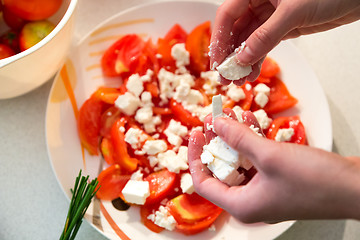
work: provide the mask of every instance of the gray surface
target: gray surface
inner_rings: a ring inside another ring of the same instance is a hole
[[[52,80],[30,93],[10,100],[0,100],[0,180],[2,184],[0,192],[0,239],[6,240],[19,239],[58,239],[64,223],[68,206],[68,201],[60,188],[52,171],[46,150],[45,133],[45,114],[46,104]],[[360,97],[359,91],[360,87],[360,50],[358,46],[360,39],[360,22],[328,32],[304,37],[294,41],[309,62],[318,76],[328,98],[333,121],[334,141],[334,150],[344,155],[359,155],[360,127],[359,121]],[[294,224],[291,228],[277,239],[282,240],[312,240],[319,239],[336,240],[340,239],[347,240],[359,239],[360,233],[360,225],[358,221],[349,221],[338,220],[334,221],[300,221]],[[79,39],[100,21],[128,6],[132,6],[147,1],[143,0],[129,1],[106,0],[95,6],[95,0],[80,0],[75,39]],[[105,239],[85,221],[77,237],[78,240],[86,240]]]

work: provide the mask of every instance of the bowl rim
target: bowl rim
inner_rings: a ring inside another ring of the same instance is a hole
[[[54,38],[67,23],[70,18],[73,14],[78,2],[78,0],[70,0],[69,6],[60,21],[50,33],[43,39],[41,41],[30,48],[7,58],[3,59],[0,60],[0,69],[12,63],[17,61],[26,56],[30,55],[47,44],[50,40]]]

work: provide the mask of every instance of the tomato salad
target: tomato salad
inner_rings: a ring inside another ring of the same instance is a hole
[[[101,187],[97,194],[98,199],[107,200],[121,199],[132,207],[139,206],[142,223],[152,231],[159,233],[165,229],[177,231],[187,235],[196,234],[210,227],[221,213],[222,209],[196,194],[193,188],[187,161],[187,147],[189,134],[194,130],[203,131],[203,123],[205,116],[211,113],[211,98],[215,95],[222,94],[224,107],[232,108],[239,117],[242,111],[249,110],[254,112],[266,136],[270,139],[301,144],[306,144],[305,130],[298,116],[290,117],[273,118],[273,114],[279,113],[294,106],[298,101],[290,93],[279,77],[280,68],[274,60],[266,58],[257,81],[247,83],[240,87],[235,85],[223,86],[218,83],[218,73],[210,70],[208,52],[211,30],[209,21],[199,25],[188,33],[178,24],[174,25],[163,38],[158,39],[156,43],[143,39],[135,34],[128,34],[117,41],[106,50],[100,63],[105,76],[119,80],[118,88],[100,87],[84,102],[79,112],[78,125],[79,134],[82,145],[91,155],[101,155],[106,161],[106,167],[98,176]],[[132,203],[125,195],[125,187],[131,181],[144,183],[149,188],[147,194],[136,196]],[[253,168],[248,171],[241,169],[249,179],[257,171]]]

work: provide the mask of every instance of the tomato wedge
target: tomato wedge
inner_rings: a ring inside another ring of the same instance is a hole
[[[174,187],[178,179],[176,173],[168,171],[167,169],[164,169],[157,172],[154,172],[147,176],[144,180],[149,182],[150,190],[150,195],[146,200],[145,205],[153,204],[155,203],[159,203],[163,198],[171,196],[174,192]]]
[[[175,117],[184,125],[191,127],[202,126],[203,124],[197,116],[193,116],[192,113],[185,109],[182,105],[182,104],[173,99],[171,99],[170,102],[170,108]]]
[[[269,78],[274,76],[280,72],[280,68],[278,64],[272,59],[270,57],[266,57],[262,65],[260,73],[260,76],[264,78]]]
[[[112,200],[118,198],[121,194],[122,196],[121,192],[129,179],[130,179],[130,175],[124,175],[122,171],[120,166],[117,164],[115,164],[103,170],[98,176],[99,186],[101,186],[98,191],[96,195],[99,199],[106,200]]]
[[[201,232],[208,228],[212,225],[219,215],[220,215],[221,211],[218,211],[213,214],[200,221],[199,221],[192,223],[178,223],[176,226],[176,230],[186,235],[193,235]]]
[[[102,87],[101,87],[93,94],[95,94],[97,98],[98,98],[104,102],[110,104],[114,104],[116,100],[121,94],[120,90],[116,88]]]
[[[125,73],[132,72],[142,53],[145,43],[138,35],[134,34],[128,34],[123,37],[117,41],[111,46],[106,50],[101,60],[101,65],[104,75],[110,77],[121,76]]]
[[[140,214],[142,223],[150,230],[156,233],[159,233],[165,229],[157,225],[152,221],[149,218],[148,220],[148,216],[156,211],[159,207],[159,205],[144,205],[140,206]]]
[[[136,169],[138,164],[138,160],[135,158],[130,157],[128,153],[127,146],[125,139],[124,132],[120,130],[125,127],[126,120],[125,118],[121,118],[115,122],[112,127],[110,132],[111,136],[111,140],[113,145],[114,151],[114,162],[118,164],[121,168],[123,170],[130,173],[134,172]]]
[[[199,25],[190,32],[187,38],[186,43],[186,48],[190,54],[190,68],[195,74],[200,75],[201,72],[209,70],[209,58],[208,54],[211,34],[210,21],[203,22],[205,23]]]
[[[180,223],[192,224],[205,219],[215,214],[220,214],[222,211],[222,209],[195,193],[191,194],[192,195],[186,194],[182,194],[174,198],[167,202],[167,207],[177,222],[177,223],[182,224]]]
[[[284,128],[293,128],[294,130],[294,134],[289,142],[299,144],[306,145],[307,143],[305,129],[299,117],[297,116],[293,116],[291,117],[281,117],[274,119],[266,135],[267,138],[270,139],[274,140],[279,129]]]
[[[280,79],[276,77],[272,77],[270,83],[265,85],[271,88],[270,89],[269,101],[268,102],[264,107],[263,109],[268,113],[266,114],[273,114],[281,112],[294,106],[298,101],[296,98],[291,95],[286,86]],[[258,107],[257,104],[253,104],[252,109],[250,110],[255,111],[259,109],[259,105]]]
[[[99,99],[92,95],[89,99],[84,102],[79,111],[78,124],[78,130],[80,139],[82,144],[88,151],[92,155],[98,155],[100,126],[101,124],[101,118],[105,104]]]

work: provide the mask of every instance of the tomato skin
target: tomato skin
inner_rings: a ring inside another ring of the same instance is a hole
[[[307,144],[307,140],[306,136],[305,129],[299,117],[297,116],[293,116],[291,117],[281,117],[274,119],[269,129],[266,134],[266,137],[269,139],[275,140],[276,135],[279,129],[284,128],[293,128],[295,133],[294,134],[289,142],[298,144],[305,145]]]
[[[19,41],[19,34],[18,32],[13,30],[8,30],[10,31],[6,31],[5,33],[1,35],[0,40],[1,43],[6,45],[8,46],[16,53],[20,52]]]
[[[0,59],[2,59],[15,55],[15,52],[8,46],[4,44],[0,44]]]
[[[145,44],[143,40],[139,36],[135,34],[128,34],[123,37],[117,41],[106,50],[101,60],[101,65],[104,75],[109,77],[122,76],[127,73],[134,71],[134,66],[138,61],[143,49]]]
[[[260,76],[264,78],[268,78],[273,77],[279,73],[280,72],[280,68],[278,64],[272,59],[270,57],[266,57],[262,65],[260,73]]]
[[[25,25],[27,21],[21,18],[12,12],[6,7],[4,7],[3,10],[3,18],[5,22],[11,29],[19,31]]]
[[[190,127],[203,126],[203,124],[198,117],[192,115],[192,113],[185,109],[182,105],[182,104],[173,99],[171,99],[170,102],[170,108],[175,117],[179,120],[182,124]]]
[[[101,115],[100,126],[100,134],[101,136],[110,138],[110,132],[113,125],[121,116],[121,112],[120,111],[117,107],[113,106],[111,106]]]
[[[130,179],[131,175],[127,175],[123,173],[120,166],[116,164],[105,169],[99,174],[98,179],[100,188],[99,189],[96,195],[99,199],[106,200],[112,200],[118,198],[121,194],[122,196],[121,192],[129,179]]]
[[[92,155],[98,155],[99,141],[99,137],[101,122],[101,117],[105,106],[103,102],[92,95],[89,99],[84,102],[79,111],[78,124],[78,130],[80,139],[82,144],[88,151]]]
[[[148,175],[144,180],[149,182],[150,190],[150,195],[146,200],[145,205],[154,204],[154,203],[158,203],[164,198],[169,196],[173,193],[175,184],[177,179],[177,174],[169,171],[166,169],[164,169],[157,172],[154,172]]]
[[[114,162],[120,165],[121,169],[126,172],[131,173],[135,171],[137,167],[139,161],[135,158],[130,157],[130,156],[127,150],[127,143],[125,142],[125,138],[124,133],[120,129],[125,127],[126,119],[124,118],[119,118],[113,125],[110,131],[112,144],[113,144],[114,152]]]
[[[62,0],[3,0],[3,2],[4,6],[10,10],[15,14],[21,18],[23,19],[32,21],[41,20],[48,18],[57,12],[57,11],[60,7],[62,2]]]
[[[43,21],[30,22],[26,24],[25,24],[20,33],[19,42],[21,52],[22,51],[24,51],[28,49],[36,44],[46,37],[55,27],[55,25],[47,20],[43,20]]]
[[[200,221],[198,221],[194,223],[178,223],[176,226],[176,230],[186,235],[193,235],[201,232],[210,227],[221,213],[221,211],[218,211],[211,215]]]
[[[192,30],[189,34],[186,41],[186,48],[190,54],[190,68],[195,74],[200,75],[201,72],[209,70],[209,64],[210,64],[208,55],[211,33],[210,24],[210,20],[199,25]]]

